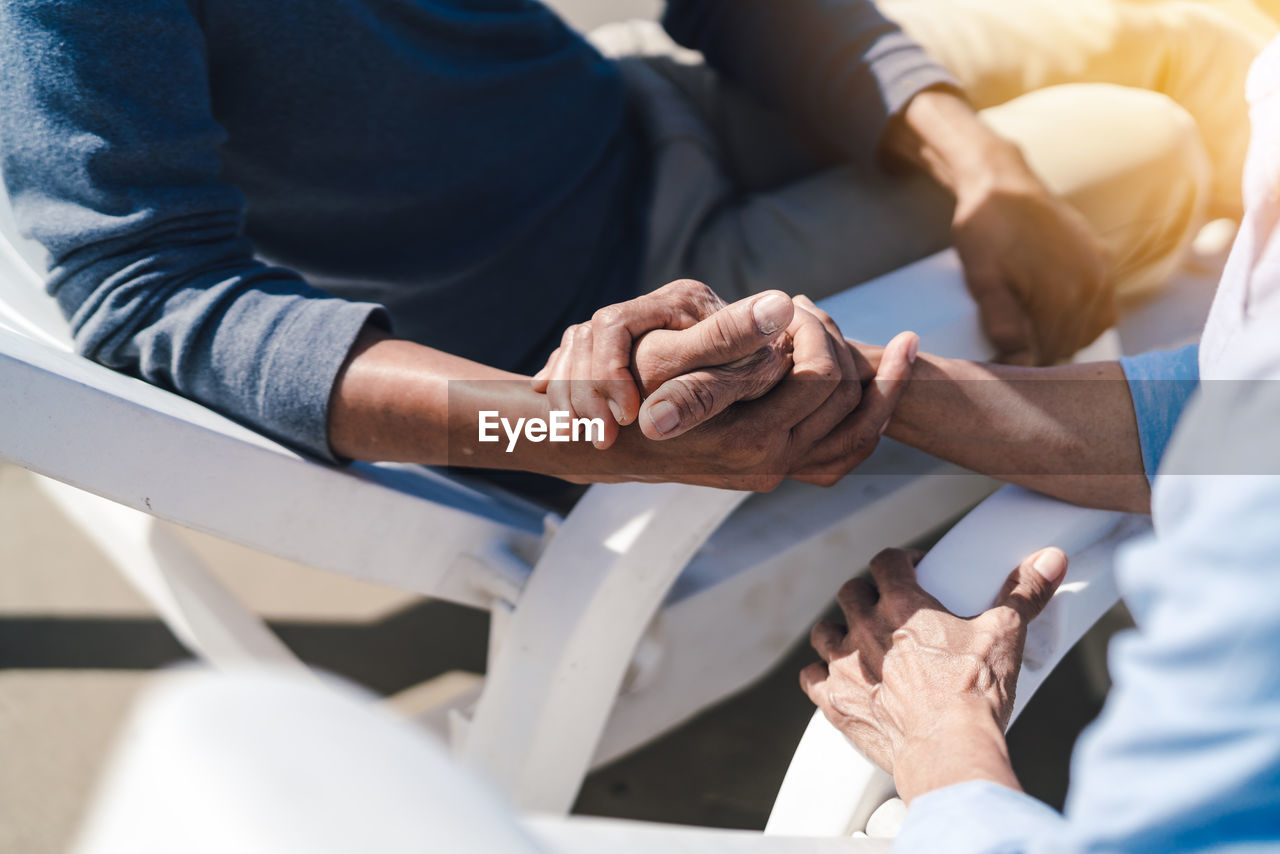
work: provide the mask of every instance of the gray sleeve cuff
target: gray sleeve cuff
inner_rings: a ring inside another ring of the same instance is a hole
[[[327,433],[328,410],[337,376],[360,332],[368,323],[390,330],[389,316],[381,306],[331,298],[300,300],[295,311],[273,335],[265,364],[260,409],[264,421],[295,447],[331,462],[347,462],[332,452]]]

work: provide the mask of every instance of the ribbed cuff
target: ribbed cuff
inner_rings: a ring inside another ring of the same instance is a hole
[[[332,452],[327,435],[328,408],[337,376],[362,329],[369,323],[390,330],[390,319],[383,307],[370,303],[352,302],[334,298],[299,301],[298,307],[287,322],[273,334],[270,353],[265,368],[260,407],[264,420],[298,449],[331,462],[347,462]]]

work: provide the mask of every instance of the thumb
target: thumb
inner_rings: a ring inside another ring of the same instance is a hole
[[[1067,572],[1068,560],[1064,552],[1055,546],[1037,552],[1024,560],[1009,576],[996,601],[995,608],[1008,608],[1016,612],[1025,624],[1040,614],[1047,605]]]
[[[748,357],[778,337],[791,323],[795,310],[791,298],[781,291],[770,291],[732,303],[685,330],[655,330],[644,337],[637,347],[634,361],[646,387],[653,388],[671,378],[701,368],[721,366]]]

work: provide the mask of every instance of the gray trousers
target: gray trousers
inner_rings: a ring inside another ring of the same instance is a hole
[[[795,130],[793,121],[762,105],[688,52],[681,52],[653,22],[629,22],[600,29],[591,37],[606,53],[619,58],[650,141],[654,170],[649,231],[641,287],[648,291],[676,278],[700,279],[730,301],[771,287],[819,299],[949,247],[953,200],[947,192],[917,171],[894,176],[876,167],[848,164]],[[1112,257],[1114,285],[1122,298],[1150,293],[1177,266],[1183,248],[1202,221],[1211,170],[1197,129],[1187,112],[1165,95],[1132,87],[1092,82],[1056,85],[1026,93],[981,111],[985,121],[1018,145],[1041,178],[1089,219]]]

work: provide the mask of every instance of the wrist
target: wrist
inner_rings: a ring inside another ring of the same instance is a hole
[[[984,122],[965,98],[950,89],[931,89],[917,94],[908,104],[886,135],[885,148],[890,155],[920,167],[959,198],[973,196],[1012,176],[1030,176],[1031,172],[1016,145],[996,133]]]
[[[950,189],[956,197],[958,210],[971,202],[985,198],[998,191],[1019,193],[1038,192],[1044,188],[1030,168],[1017,145],[987,130],[985,137],[976,140],[962,153],[958,153],[948,166],[952,181]]]
[[[1017,789],[1021,789],[1010,765],[1004,733],[990,706],[975,696],[910,736],[897,753],[894,762],[894,778],[900,796],[909,803],[912,799],[933,790],[973,780],[986,780]]]

